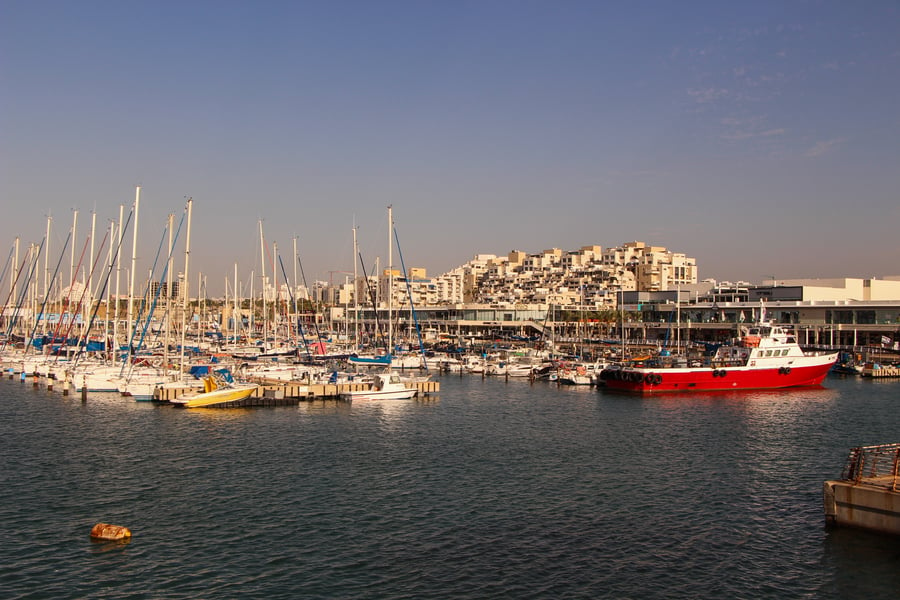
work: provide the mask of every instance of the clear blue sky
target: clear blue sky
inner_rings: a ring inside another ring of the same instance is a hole
[[[129,2],[1,0],[0,5],[0,259],[4,261],[14,238],[39,242],[49,213],[54,219],[53,260],[78,209],[82,241],[93,210],[101,226],[133,202],[135,185],[143,186],[139,229],[142,259],[153,256],[169,212],[181,215],[186,196],[194,197],[191,280],[201,271],[218,294],[237,263],[243,283],[259,262],[258,222],[290,266],[294,238],[308,279],[328,279],[353,270],[352,227],[357,224],[360,249],[368,268],[387,257],[387,207],[392,204],[405,264],[441,274],[478,254],[616,245],[637,239],[697,258],[701,278],[757,281],[769,277],[864,277],[900,274],[900,3],[889,1],[622,2],[520,1]]]

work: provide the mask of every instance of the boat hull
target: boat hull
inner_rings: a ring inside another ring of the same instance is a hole
[[[256,386],[249,386],[235,388],[219,389],[194,395],[186,395],[170,401],[173,405],[185,408],[197,408],[212,407],[225,404],[243,401],[250,397],[257,388]]]
[[[834,361],[806,366],[769,368],[740,367],[695,369],[645,369],[641,368],[613,370],[609,369],[602,372],[602,378],[607,389],[645,394],[737,390],[772,389],[819,386],[827,375]]]
[[[402,390],[376,391],[359,391],[342,393],[340,397],[344,400],[355,401],[397,400],[411,399],[417,395],[418,390],[414,388],[409,388]]]
[[[347,360],[352,364],[366,366],[375,366],[390,367],[392,361],[391,356],[388,355],[376,357],[368,357],[351,355]]]

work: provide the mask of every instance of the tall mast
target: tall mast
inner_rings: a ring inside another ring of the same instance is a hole
[[[74,284],[76,276],[75,269],[75,259],[77,235],[77,221],[78,211],[73,209],[72,239],[73,246],[70,255],[70,281]]]
[[[185,246],[185,251],[184,274],[182,281],[183,289],[179,288],[179,292],[182,296],[182,318],[181,345],[179,377],[182,378],[184,373],[185,342],[187,322],[186,320],[187,314],[189,284],[188,282],[191,228],[192,206],[192,197],[187,198],[187,226]]]
[[[278,340],[278,311],[280,295],[279,294],[277,270],[275,267],[275,257],[277,257],[277,243],[273,241],[273,263],[272,267],[273,279],[273,288],[274,292],[273,303],[273,318],[272,322],[273,334],[273,345],[277,348]]]
[[[116,244],[116,222],[110,219],[108,227],[110,243],[108,253],[108,257],[106,275],[106,282],[103,286],[106,295],[104,324],[106,351],[108,360],[112,361],[114,356],[115,322],[113,320],[113,333],[110,338],[110,322],[111,318],[110,301],[112,294],[112,290],[108,283],[108,279],[111,274],[115,259],[118,252],[118,247]],[[102,299],[98,299],[98,307],[100,300]]]
[[[393,226],[392,209],[392,205],[388,205],[388,274],[387,299],[388,313],[387,317],[388,335],[388,354],[392,355],[393,351],[392,322],[393,272],[392,255],[392,232]]]
[[[291,296],[293,300],[293,312],[294,316],[291,320],[290,327],[292,342],[296,345],[298,342],[297,338],[299,318],[298,300],[299,290],[297,274],[297,268],[299,262],[297,252],[297,238],[296,235],[293,239],[293,292]]]
[[[228,292],[229,281],[228,276],[224,276],[224,298],[222,306],[222,309],[219,314],[219,318],[220,324],[219,333],[224,335],[228,331],[227,322],[225,318],[226,309],[227,309],[229,305]]]
[[[625,335],[625,322],[624,299],[624,289],[620,284],[620,307],[621,329],[621,346],[622,344],[621,353],[621,359],[624,365],[626,348]]]
[[[265,248],[262,224],[261,218],[258,222],[260,246],[261,282],[261,295],[262,305],[263,327],[263,350],[266,347],[267,329],[268,322],[266,308],[266,287],[265,264]]]
[[[46,229],[45,240],[46,250],[45,254],[44,267],[45,274],[44,279],[44,293],[46,297],[49,293],[50,286],[49,257],[51,251],[50,240],[52,216],[48,215]]]
[[[206,276],[198,271],[198,332],[198,337],[197,341],[199,346],[200,324],[204,323],[204,317],[206,308],[205,297],[207,285],[206,284]]]
[[[124,205],[120,204],[119,209],[119,216],[116,245],[117,249],[116,256],[115,300],[114,319],[114,339],[118,334],[118,329],[120,305],[120,282],[121,260],[121,249],[123,234],[123,219]]]
[[[251,346],[253,344],[255,324],[254,290],[255,273],[251,269],[250,280],[249,298],[250,308],[248,322],[248,342]]]
[[[233,343],[237,345],[237,336],[239,331],[238,320],[240,317],[240,313],[238,283],[238,266],[235,262],[234,267],[233,314]]]
[[[10,290],[9,295],[11,299],[15,298],[17,285],[16,284],[18,278],[18,274],[20,269],[19,264],[19,255],[20,239],[17,235],[14,242],[14,254],[12,266],[10,270],[9,285]]]
[[[91,240],[90,253],[91,265],[94,265],[95,255],[96,218],[96,212],[92,210],[91,233]],[[86,282],[88,293],[87,295],[89,299],[93,300],[93,282],[94,274],[92,268],[90,274]]]
[[[163,350],[164,354],[163,364],[169,365],[169,349],[171,338],[171,323],[173,316],[172,308],[174,295],[172,289],[174,260],[173,255],[174,237],[174,213],[169,213],[167,221],[168,237],[167,255],[166,276],[166,289],[165,329],[164,346]]]
[[[680,319],[680,281],[676,287],[676,352],[680,352],[680,328],[681,324]]]
[[[137,186],[134,204],[134,214],[135,222],[133,230],[133,240],[131,260],[131,269],[129,274],[130,280],[129,284],[128,305],[127,315],[128,325],[127,329],[134,326],[133,305],[136,268],[138,224],[139,206],[141,186]]]
[[[354,267],[354,285],[353,289],[354,301],[354,344],[358,349],[359,345],[359,322],[358,285],[359,287],[357,268],[358,270],[357,261],[358,252],[357,237],[357,228],[354,222],[353,233],[353,259],[352,263]]]

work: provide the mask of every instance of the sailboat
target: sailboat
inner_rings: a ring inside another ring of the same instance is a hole
[[[385,400],[408,399],[416,396],[418,392],[417,387],[410,387],[403,381],[398,373],[390,370],[392,356],[390,352],[393,346],[392,327],[393,270],[392,261],[393,240],[392,235],[393,229],[392,206],[388,206],[389,236],[389,251],[388,274],[389,280],[387,288],[388,320],[387,352],[384,354],[387,369],[384,373],[374,375],[374,379],[371,389],[345,392],[340,395],[343,400]],[[377,360],[381,356],[377,356],[372,359]],[[370,363],[368,364],[385,364],[385,363]]]

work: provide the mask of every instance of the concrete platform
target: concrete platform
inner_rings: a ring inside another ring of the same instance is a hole
[[[900,493],[884,487],[837,480],[839,481],[825,481],[823,491],[826,523],[833,525],[858,527],[885,533],[900,535]]]
[[[851,448],[841,479],[823,482],[823,499],[826,522],[833,525],[858,527],[889,534],[900,535],[900,443]]]

